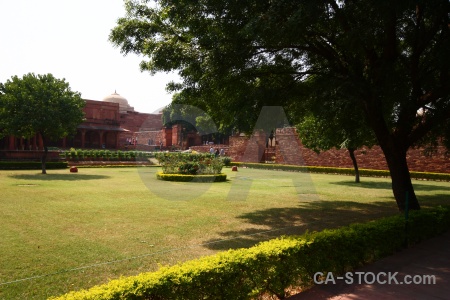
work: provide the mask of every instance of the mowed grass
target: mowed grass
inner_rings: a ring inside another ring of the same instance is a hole
[[[277,236],[338,227],[355,222],[365,221],[398,213],[392,194],[390,180],[385,178],[362,178],[362,184],[355,184],[352,177],[344,176],[244,169],[234,172],[224,169],[230,179],[224,183],[177,183],[157,181],[155,174],[158,168],[143,167],[139,168],[83,168],[75,175],[66,170],[49,170],[47,176],[34,171],[0,171],[0,299],[41,299],[106,282],[112,279],[154,270],[163,265],[170,265],[231,248],[246,247]],[[423,207],[450,203],[450,182],[413,181]]]

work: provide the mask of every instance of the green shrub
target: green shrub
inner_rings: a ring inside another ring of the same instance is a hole
[[[199,175],[185,174],[163,174],[165,173],[158,172],[156,175],[158,179],[168,181],[189,182],[222,182],[226,181],[226,179],[227,175],[222,173],[218,174]]]
[[[205,153],[194,154],[190,153],[168,153],[159,152],[155,156],[158,160],[162,168],[164,174],[185,174],[196,175],[217,174],[221,173],[223,167],[223,163],[221,159],[213,154]]]
[[[261,243],[248,249],[231,250],[169,267],[164,267],[155,272],[145,273],[135,276],[122,278],[87,290],[72,292],[55,299],[170,299],[250,299],[259,298],[263,295],[276,295],[280,298],[285,297],[286,289],[293,286],[307,286],[312,284],[312,278],[316,272],[332,272],[337,275],[398,251],[405,245],[405,240],[410,245],[448,230],[450,226],[450,207],[411,212],[407,227],[403,214],[362,224],[355,224],[337,229],[311,233],[298,237],[284,237]]]
[[[91,157],[91,151],[89,150],[83,150],[83,158],[86,159],[90,157]]]
[[[252,163],[234,162],[229,163],[234,166],[242,167],[244,166],[249,168],[260,169],[276,170],[291,171],[301,172],[320,173],[335,174],[350,175],[355,175],[354,169],[352,168],[321,167],[317,166],[304,166],[290,165],[272,164]],[[442,173],[420,172],[410,171],[411,179],[427,180],[431,180],[450,181],[450,173]],[[388,170],[359,169],[360,175],[370,177],[390,177],[390,174]]]
[[[231,165],[231,158],[226,156],[224,157],[222,157],[222,159],[224,166],[228,166],[227,167]]]

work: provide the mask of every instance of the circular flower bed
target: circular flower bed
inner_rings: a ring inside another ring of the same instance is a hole
[[[213,154],[172,153],[171,153],[158,153],[156,156],[161,166],[163,171],[156,175],[158,179],[169,181],[194,182],[221,182],[226,181],[226,175],[221,172],[224,164],[221,158],[217,157]]]
[[[227,175],[222,173],[218,174],[200,175],[196,175],[174,174],[165,174],[161,172],[156,173],[157,179],[168,181],[189,182],[222,182],[226,181]]]

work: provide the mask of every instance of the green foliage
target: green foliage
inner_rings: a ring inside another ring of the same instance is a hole
[[[394,6],[384,1],[363,0],[359,1],[287,0],[283,1],[259,0],[225,1],[208,0],[160,1],[153,7],[147,0],[127,1],[125,17],[118,19],[116,27],[111,31],[110,41],[124,53],[137,53],[148,59],[140,64],[141,69],[156,73],[178,70],[183,82],[169,84],[167,88],[178,92],[172,103],[196,106],[207,112],[219,128],[231,128],[248,133],[257,122],[258,114],[264,106],[282,106],[288,113],[292,124],[302,123],[300,116],[311,116],[321,124],[329,125],[322,140],[319,129],[312,146],[318,149],[338,142],[359,145],[374,136],[384,153],[390,170],[393,190],[399,209],[404,209],[404,193],[409,192],[414,209],[420,208],[408,175],[406,152],[411,147],[425,143],[435,146],[439,137],[443,137],[443,145],[450,145],[450,58],[450,35],[447,0],[411,1],[397,1]],[[369,129],[373,134],[365,134]]]
[[[0,161],[0,169],[3,170],[35,170],[41,169],[41,163],[39,162],[32,162],[12,161]],[[46,165],[47,169],[64,169],[68,167],[68,166],[67,162],[47,162]]]
[[[355,173],[354,169],[350,168],[321,167],[313,166],[300,166],[292,165],[270,164],[250,163],[236,162],[232,162],[231,165],[241,167],[245,167],[257,169],[277,170],[288,171],[304,172],[319,173],[331,174],[354,175]],[[424,172],[420,172],[410,171],[411,178],[422,180],[427,180],[450,181],[450,173],[440,173]],[[369,177],[390,177],[390,172],[386,170],[360,169],[359,171],[361,175]]]
[[[224,166],[228,166],[227,167],[231,165],[231,157],[225,156],[226,157],[222,157],[222,159]]]
[[[265,295],[274,295],[284,299],[286,289],[293,286],[308,286],[312,284],[313,275],[317,272],[341,274],[375,260],[392,254],[406,245],[411,245],[444,232],[450,228],[450,207],[413,212],[410,215],[407,227],[402,215],[382,219],[362,224],[355,224],[337,229],[311,233],[298,237],[284,237],[261,243],[249,249],[231,250],[170,267],[163,267],[155,272],[113,280],[106,284],[85,290],[70,293],[54,299],[64,300],[93,299],[233,299],[252,299]]]
[[[79,93],[72,91],[64,79],[57,79],[50,74],[42,75],[37,75],[30,73],[25,75],[21,78],[14,76],[4,84],[0,84],[0,112],[1,126],[3,133],[26,138],[32,137],[36,134],[41,134],[45,143],[47,140],[56,140],[66,136],[74,134],[77,126],[83,121],[84,115],[82,110],[85,104]]]
[[[227,175],[222,173],[216,174],[199,175],[187,174],[189,175],[183,174],[166,174],[159,172],[156,175],[158,179],[168,181],[189,182],[225,182],[227,177]]]
[[[304,146],[311,149],[316,152],[325,151],[334,148],[357,149],[363,146],[371,147],[376,143],[375,138],[370,130],[364,122],[363,117],[356,114],[358,113],[337,116],[334,118],[326,118],[320,115],[326,115],[326,112],[329,112],[329,108],[318,108],[321,106],[316,104],[314,109],[318,111],[313,114],[319,115],[317,117],[312,115],[299,117],[300,121],[296,126],[299,136]],[[356,119],[352,121],[352,117]]]
[[[41,75],[37,75],[30,73],[25,75],[21,78],[14,76],[4,84],[0,82],[0,137],[6,135],[13,135],[18,137],[29,138],[39,134],[42,138],[45,151],[44,152],[41,161],[42,174],[46,174],[46,160],[48,149],[47,147],[48,141],[54,141],[67,136],[74,135],[76,131],[76,127],[83,121],[84,115],[83,108],[85,104],[81,97],[80,93],[72,91],[68,83],[63,79],[56,79],[52,74]]]
[[[223,163],[220,157],[215,157],[215,154],[203,153],[196,154],[186,153],[169,153],[163,152],[161,153],[156,153],[155,157],[159,162],[163,170],[163,174],[185,174],[196,175],[217,174],[221,173],[223,167]]]

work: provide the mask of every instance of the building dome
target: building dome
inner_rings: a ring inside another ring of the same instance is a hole
[[[131,107],[129,104],[127,99],[121,96],[115,91],[114,93],[105,97],[104,97],[102,101],[116,103],[120,104],[119,105],[119,112],[121,113],[125,113],[128,111],[134,111],[134,107]]]

